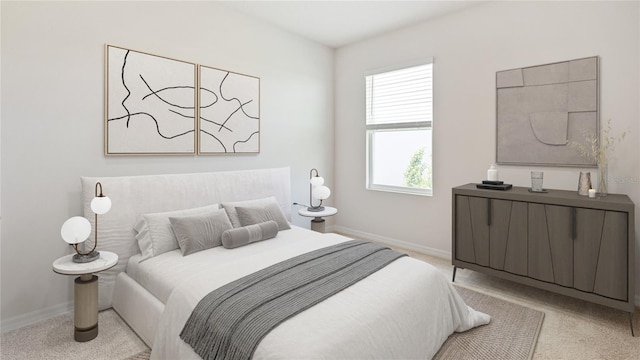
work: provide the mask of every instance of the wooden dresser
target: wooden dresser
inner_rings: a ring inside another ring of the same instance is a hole
[[[595,198],[577,195],[577,191],[549,190],[545,193],[532,193],[526,187],[515,187],[506,191],[479,189],[473,183],[452,188],[452,262],[454,266],[453,281],[458,267],[469,269],[628,312],[633,335],[632,315],[635,307],[635,258],[634,205],[627,195],[614,194]]]

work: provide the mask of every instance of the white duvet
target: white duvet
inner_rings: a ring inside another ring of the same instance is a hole
[[[354,285],[279,325],[264,338],[254,353],[254,359],[430,359],[453,331],[461,332],[489,322],[490,317],[467,306],[459,296],[448,280],[432,266],[416,259],[403,257]],[[200,359],[178,336],[193,308],[211,291],[226,283],[290,257],[350,239],[334,234],[320,234],[299,228],[280,232],[276,238],[231,250],[221,248],[211,249],[210,266],[180,266],[179,277],[174,273],[173,279],[179,279],[168,297],[156,334],[151,359]]]

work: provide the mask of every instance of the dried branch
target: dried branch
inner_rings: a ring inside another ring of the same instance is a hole
[[[611,119],[609,119],[601,132],[600,141],[595,133],[587,129],[583,129],[582,133],[586,141],[586,144],[572,141],[568,145],[573,148],[582,156],[588,159],[593,160],[599,165],[604,165],[607,161],[607,153],[613,152],[617,144],[623,141],[628,131],[626,130],[617,136],[611,135]]]

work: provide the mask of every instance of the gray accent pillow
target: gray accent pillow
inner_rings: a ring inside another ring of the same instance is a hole
[[[247,226],[272,220],[276,222],[280,231],[290,229],[290,226],[280,208],[276,203],[257,207],[236,207],[235,209],[241,226]]]
[[[222,245],[222,234],[227,230],[233,228],[224,209],[217,212],[205,215],[200,215],[184,217],[170,217],[169,221],[174,232],[183,256],[207,249]]]
[[[207,206],[166,212],[141,215],[134,226],[134,229],[137,233],[135,237],[138,243],[142,256],[140,262],[169,251],[178,249],[179,245],[170,224],[169,217],[177,217],[201,215],[209,214],[220,211],[218,203]]]
[[[222,235],[222,244],[225,248],[230,249],[246,245],[250,243],[273,238],[278,234],[278,224],[274,221],[270,220],[265,222],[251,225],[244,227],[230,229],[225,231]]]
[[[240,222],[236,211],[236,207],[262,207],[269,204],[275,204],[279,207],[277,200],[274,196],[270,197],[243,201],[229,202],[222,203],[221,207],[225,209],[233,227],[239,227],[243,226]]]

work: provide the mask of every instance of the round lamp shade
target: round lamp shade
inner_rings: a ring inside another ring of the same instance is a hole
[[[93,212],[99,215],[104,214],[110,210],[111,206],[111,201],[109,197],[105,196],[100,196],[102,197],[95,197],[91,202],[91,208]]]
[[[311,185],[315,187],[318,186],[320,186],[324,184],[324,180],[323,178],[319,176],[315,176],[316,177],[312,177],[310,180]]]
[[[61,229],[61,235],[64,241],[70,244],[75,244],[80,243],[86,240],[89,236],[91,232],[91,225],[89,221],[85,218],[80,216],[74,216],[76,217],[69,218],[63,225]]]
[[[313,188],[312,194],[314,198],[322,200],[329,198],[331,192],[329,188],[325,186],[317,186]]]

